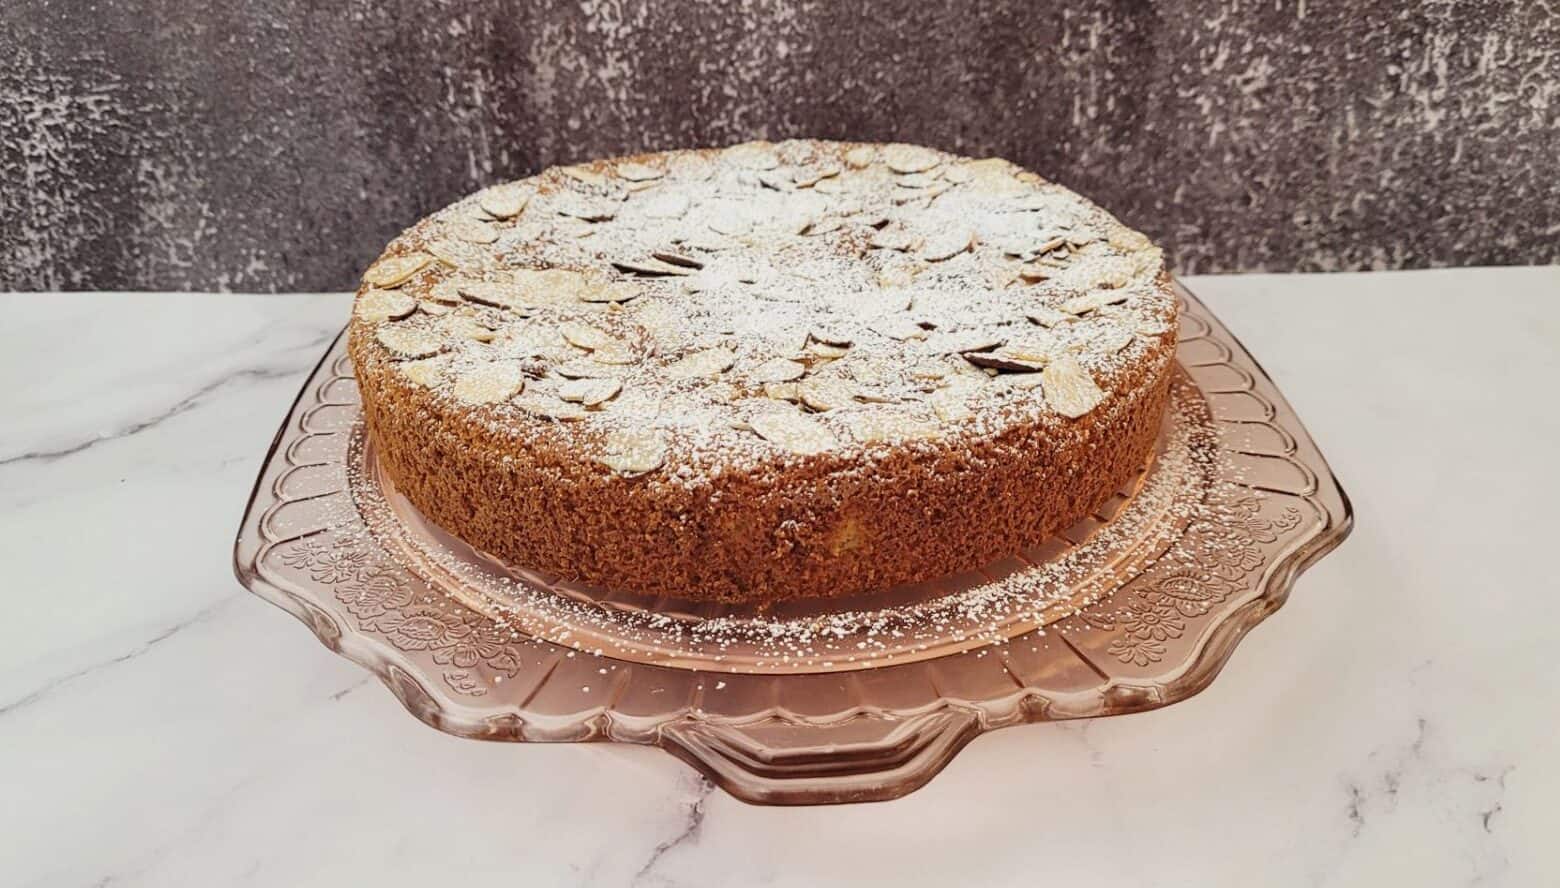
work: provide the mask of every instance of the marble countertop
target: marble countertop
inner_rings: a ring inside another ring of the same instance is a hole
[[[1560,267],[1367,274],[1213,277],[1187,280],[1263,364],[1295,406],[1354,500],[1358,526],[1349,541],[1300,579],[1287,606],[1252,633],[1208,691],[1178,706],[1118,719],[1015,727],[979,738],[923,790],[891,803],[804,809],[754,808],[723,795],[663,751],[605,744],[532,746],[456,740],[421,725],[359,668],[327,651],[294,619],[239,588],[230,571],[231,543],[256,471],[285,408],[348,312],[345,295],[0,294],[0,882],[9,885],[450,885],[470,876],[517,885],[681,886],[874,884],[1311,885],[1536,885],[1560,882],[1552,838],[1560,823],[1560,602],[1548,557],[1560,536],[1554,451],[1560,432],[1551,389],[1560,377]]]

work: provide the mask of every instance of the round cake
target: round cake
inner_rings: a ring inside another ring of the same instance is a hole
[[[658,596],[746,601],[858,593],[965,572],[1036,545],[1090,513],[1146,464],[1163,420],[1176,343],[1177,305],[1157,247],[1081,196],[1001,159],[968,159],[915,145],[793,141],[650,154],[550,169],[530,179],[491,187],[426,218],[402,234],[365,273],[348,335],[369,436],[384,474],[423,515],[481,552],[582,585]]]

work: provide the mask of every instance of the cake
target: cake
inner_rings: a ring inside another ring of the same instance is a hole
[[[917,146],[799,140],[641,155],[550,169],[530,179],[493,186],[428,217],[398,236],[362,276],[348,335],[369,440],[385,478],[427,518],[476,549],[510,563],[589,587],[694,600],[758,601],[867,592],[969,571],[1038,544],[1095,510],[1150,459],[1164,415],[1176,341],[1177,307],[1159,248],[1082,197],[1002,159],[969,159]]]

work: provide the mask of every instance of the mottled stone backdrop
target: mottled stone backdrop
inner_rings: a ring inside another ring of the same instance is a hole
[[[1089,195],[1165,243],[1181,271],[1387,268],[1450,264],[1548,263],[1560,260],[1560,8],[1542,0],[1071,0],[1067,3],[789,0],[527,3],[498,0],[250,0],[4,0],[0,11],[0,289],[121,288],[344,289],[387,239],[420,216],[481,185],[596,155],[794,135],[914,141],[971,154],[1007,156]]]

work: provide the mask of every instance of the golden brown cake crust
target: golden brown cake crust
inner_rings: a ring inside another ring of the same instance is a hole
[[[973,161],[911,147],[800,141],[602,161],[487,190],[423,221],[396,240],[364,277],[348,339],[370,435],[386,474],[424,515],[477,548],[512,562],[594,585],[697,599],[745,600],[847,594],[969,570],[1042,541],[1092,511],[1146,461],[1161,425],[1174,358],[1175,304],[1158,250],[1084,199],[1001,161]],[[750,206],[751,219],[723,219],[732,206]]]

